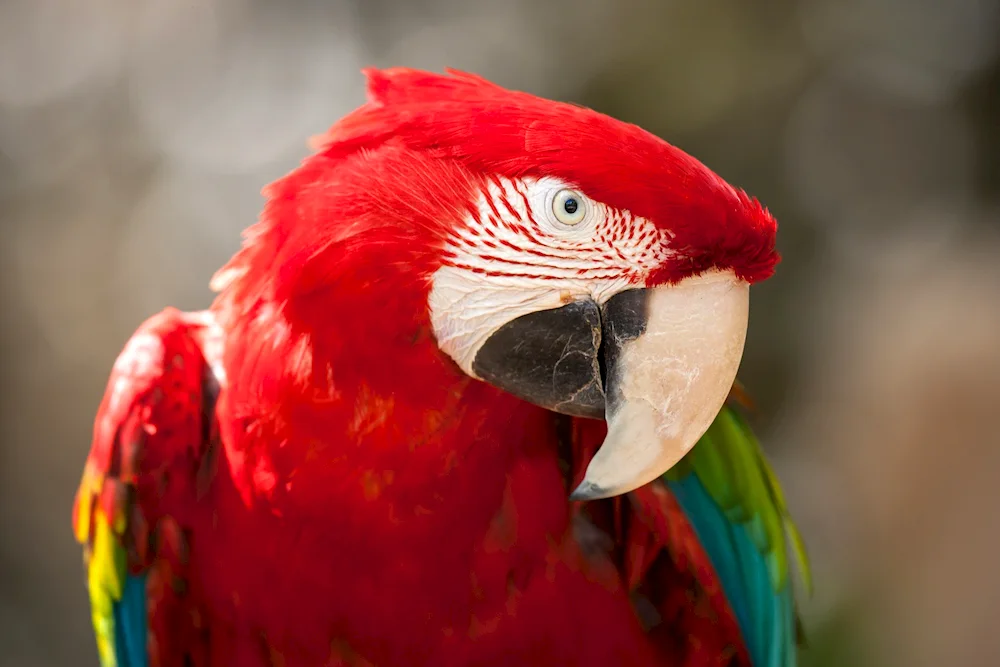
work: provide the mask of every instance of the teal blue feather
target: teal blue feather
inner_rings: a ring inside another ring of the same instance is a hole
[[[127,575],[121,599],[113,603],[115,654],[118,667],[148,667],[147,642],[147,618],[146,573],[136,575]]]
[[[789,548],[794,556],[807,591],[812,588],[807,556],[800,535],[788,512],[780,486],[749,426],[732,406],[726,405],[695,447],[663,476],[692,526],[716,574],[735,617],[754,667],[796,667],[798,660],[798,621],[790,572]]]
[[[736,618],[753,664],[757,667],[796,667],[797,657],[792,587],[789,582],[778,592],[772,586],[771,567],[751,536],[750,524],[737,524],[729,521],[694,473],[678,479],[668,479],[669,486],[692,525],[713,566]]]

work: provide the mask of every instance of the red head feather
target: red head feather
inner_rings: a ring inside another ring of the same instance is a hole
[[[751,283],[770,277],[779,258],[775,248],[776,221],[756,200],[732,187],[696,159],[641,128],[576,105],[556,102],[500,87],[477,76],[452,70],[445,75],[400,68],[384,70],[367,69],[370,102],[340,121],[320,140],[324,154],[341,156],[394,139],[411,149],[457,160],[473,172],[513,178],[555,176],[579,188],[588,195],[611,206],[648,219],[673,233],[672,247],[684,258],[651,277],[651,282],[664,282],[712,267],[732,268]]]
[[[318,152],[299,169],[265,189],[270,199],[260,223],[247,234],[253,241],[218,274],[216,287],[254,264],[277,283],[278,296],[306,292],[333,279],[344,267],[342,250],[336,262],[317,261],[328,247],[349,244],[359,252],[377,234],[377,244],[383,251],[394,245],[403,252],[398,257],[382,251],[381,258],[415,267],[433,268],[435,243],[448,226],[466,217],[476,198],[474,177],[495,176],[511,178],[554,176],[581,189],[590,197],[653,222],[672,236],[673,259],[648,277],[649,284],[671,282],[712,267],[731,268],[751,283],[770,277],[779,258],[775,248],[776,220],[754,199],[734,188],[694,158],[644,130],[586,108],[505,89],[475,75],[449,70],[446,75],[395,67],[387,70],[367,69],[369,102],[337,122],[326,135],[312,141]]]

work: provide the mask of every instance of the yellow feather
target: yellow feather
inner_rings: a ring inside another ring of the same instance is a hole
[[[74,526],[74,533],[77,540],[80,544],[86,544],[91,532],[91,515],[94,499],[100,488],[101,477],[88,465],[84,471],[78,492],[78,503]]]
[[[118,667],[115,654],[113,604],[121,599],[123,591],[125,574],[125,551],[115,535],[103,509],[99,507],[94,511],[92,523],[93,533],[92,547],[88,567],[88,585],[92,608],[92,618],[98,649],[99,657],[102,667]]]

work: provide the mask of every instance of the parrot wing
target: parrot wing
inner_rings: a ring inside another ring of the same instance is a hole
[[[206,313],[188,314],[170,308],[147,320],[130,339],[116,361],[95,421],[93,440],[72,512],[75,537],[84,547],[84,562],[101,667],[145,667],[150,665],[194,664],[185,653],[194,643],[182,635],[193,614],[186,588],[185,567],[188,557],[185,530],[201,483],[207,484],[212,406],[217,387],[202,350],[210,322]]]
[[[795,667],[798,663],[799,624],[790,574],[789,551],[793,553],[807,591],[812,585],[803,543],[788,513],[782,491],[754,435],[734,405],[741,391],[738,385],[712,425],[686,457],[660,479],[628,494],[628,500],[610,499],[611,508],[599,509],[599,503],[585,504],[591,520],[610,528],[620,551],[620,569],[631,593],[655,609],[658,622],[651,632],[662,643],[671,641],[689,665],[727,664],[736,655],[737,664],[759,667]],[[603,436],[603,423],[576,419],[574,468],[577,482]]]
[[[789,553],[794,555],[806,589],[811,589],[811,578],[803,541],[788,512],[781,487],[750,428],[734,405],[725,406],[700,441],[682,461],[665,475],[667,485],[690,522],[719,580],[738,623],[747,649],[756,667],[794,667],[797,663],[799,625],[790,573]]]

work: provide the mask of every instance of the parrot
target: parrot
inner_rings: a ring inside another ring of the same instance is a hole
[[[215,300],[203,311],[164,309],[142,323],[113,362],[71,514],[75,539],[81,544],[97,654],[102,667],[355,667],[493,665],[795,667],[804,641],[799,602],[811,585],[806,551],[774,473],[749,425],[752,404],[737,377],[748,329],[750,286],[771,277],[778,262],[775,217],[756,199],[729,184],[696,159],[652,133],[584,106],[508,89],[472,73],[366,68],[367,100],[310,143],[310,156],[263,190],[264,207],[233,256],[210,280]]]

